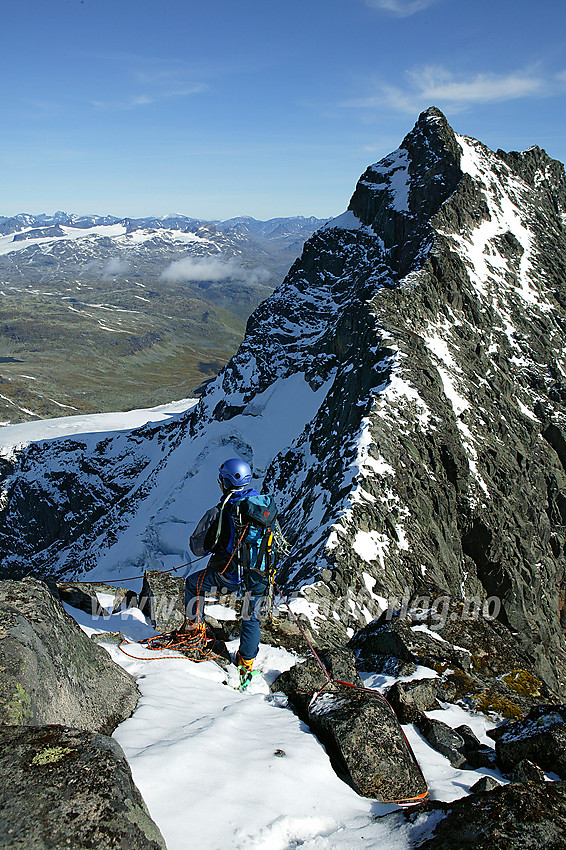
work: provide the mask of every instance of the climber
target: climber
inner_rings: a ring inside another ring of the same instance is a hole
[[[258,653],[260,638],[259,611],[268,588],[272,562],[272,525],[278,512],[271,496],[263,496],[251,485],[252,473],[248,463],[238,458],[231,458],[220,466],[218,480],[222,494],[219,504],[207,511],[197,525],[189,541],[191,551],[198,557],[211,554],[206,569],[187,576],[185,584],[185,605],[186,617],[183,630],[189,632],[200,629],[204,632],[204,594],[213,589],[231,593],[243,593],[242,614],[239,649],[236,656],[236,663],[240,670],[240,676],[251,678],[254,660]]]

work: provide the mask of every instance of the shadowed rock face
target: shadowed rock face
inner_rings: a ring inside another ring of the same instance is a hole
[[[357,630],[380,613],[387,598],[421,593],[499,599],[499,623],[514,634],[538,677],[554,690],[564,692],[566,667],[561,613],[565,596],[566,492],[566,184],[563,167],[536,147],[521,153],[493,152],[475,140],[455,134],[439,110],[428,109],[396,151],[364,172],[346,213],[324,226],[309,240],[281,286],[253,313],[239,351],[207,390],[197,408],[182,421],[98,443],[97,477],[88,479],[79,468],[94,449],[86,444],[65,457],[62,442],[40,450],[26,468],[26,453],[8,474],[0,531],[11,569],[23,568],[17,540],[22,535],[37,567],[63,573],[86,567],[126,535],[130,518],[152,497],[167,459],[185,439],[194,441],[205,458],[212,426],[219,445],[229,445],[254,464],[254,447],[245,440],[245,418],[264,415],[271,391],[300,375],[312,394],[320,392],[313,416],[255,473],[276,496],[292,551],[281,578],[289,587],[326,577],[304,592],[312,604],[314,629],[326,642],[344,643],[347,628]],[[160,529],[179,517],[168,489],[145,536],[148,561],[158,548]],[[43,511],[36,544],[21,500],[10,496],[30,492]],[[65,546],[42,536],[52,513],[65,518]],[[86,494],[81,513],[68,512],[65,492]],[[50,469],[45,501],[36,484],[42,462]],[[92,512],[87,496],[97,482]],[[160,442],[158,460],[147,448]]]
[[[151,818],[140,794],[133,781],[125,756],[117,742],[107,736],[56,725],[38,727],[20,727],[0,726],[0,844],[4,847],[38,849],[43,848],[72,847],[77,850],[95,847],[101,850],[119,847],[123,850],[165,850],[165,843],[158,828]]]
[[[109,658],[106,651],[92,642],[50,593],[46,585],[32,577],[18,581],[0,582],[0,663],[2,670],[0,685],[0,722],[8,725],[31,726],[55,723],[110,734],[120,722],[130,716],[136,705],[139,695],[134,679]]]
[[[490,731],[490,737],[495,739],[497,757],[503,769],[509,771],[527,760],[537,765],[544,770],[558,775],[562,779],[566,779],[566,705],[551,705],[534,707],[525,718],[513,723],[509,723]]]
[[[528,787],[516,784],[505,785],[486,793],[471,795],[451,803],[429,803],[426,807],[434,812],[433,817],[439,813],[444,815],[436,827],[432,837],[419,845],[420,850],[451,850],[456,847],[466,850],[537,850],[542,847],[563,848],[566,826],[566,782],[550,783],[529,783]]]

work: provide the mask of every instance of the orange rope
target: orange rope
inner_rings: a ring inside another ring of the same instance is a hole
[[[246,533],[249,528],[249,524],[245,526],[245,527],[227,563],[218,574],[222,575],[225,573],[237,552]],[[200,579],[197,583],[197,600],[200,596],[202,587],[208,568],[208,563],[201,575]],[[196,624],[200,624],[201,622],[199,606],[198,605],[196,615]]]
[[[206,624],[202,623],[189,632],[175,632],[168,634],[157,635],[153,637],[136,642],[122,641],[118,647],[124,654],[133,659],[147,661],[162,660],[170,658],[181,658],[197,663],[224,657],[213,651],[215,639],[206,640]],[[189,652],[198,653],[201,657],[193,658],[186,655],[168,655],[155,658],[139,657],[126,652],[123,646],[127,643],[136,643],[147,646],[151,651],[172,650],[183,653]],[[210,643],[209,649],[206,644]]]
[[[224,657],[213,651],[214,640],[211,640],[209,649],[206,648],[207,641],[206,636],[206,625],[201,621],[199,608],[197,607],[195,627],[187,632],[172,632],[167,639],[163,634],[136,642],[122,641],[118,648],[127,656],[136,660],[150,661],[184,657],[187,660],[198,663],[211,659]],[[153,651],[168,650],[174,650],[182,653],[185,652],[197,653],[202,656],[198,658],[184,656],[175,656],[169,655],[152,658],[134,656],[124,650],[123,646],[127,643],[138,643]],[[249,523],[244,529],[227,563],[219,573],[220,576],[225,573],[237,552],[248,529]],[[203,571],[197,584],[197,597],[200,597],[202,587],[208,568],[208,564]]]

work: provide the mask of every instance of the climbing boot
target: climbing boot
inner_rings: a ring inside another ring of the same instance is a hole
[[[239,650],[236,655],[236,664],[239,668],[243,668],[247,672],[251,672],[253,669],[254,659],[245,659],[241,656]]]
[[[258,671],[254,671],[253,668],[254,659],[244,659],[237,651],[236,658],[236,663],[238,667],[240,682],[238,690],[242,691],[247,689],[254,675],[256,675]]]

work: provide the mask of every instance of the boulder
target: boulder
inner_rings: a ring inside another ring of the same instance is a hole
[[[301,717],[308,722],[308,706],[313,695],[328,683],[328,679],[320,665],[315,658],[311,657],[305,661],[292,667],[278,676],[271,686],[271,691],[280,691],[286,694],[290,703]],[[322,651],[319,654],[331,677],[354,684],[362,686],[361,680],[356,669],[354,655],[348,648]]]
[[[353,655],[349,649],[321,651],[321,656],[332,679],[331,683],[315,659],[310,659],[281,674],[270,687],[274,691],[280,690],[287,694],[289,701],[326,747],[335,768],[339,774],[347,774],[360,795],[384,801],[413,800],[427,795],[426,784],[393,710],[385,698],[375,691],[364,689],[355,668]],[[353,686],[344,683],[351,682]]]
[[[566,846],[566,782],[546,783],[526,785],[517,784],[502,785],[481,795],[473,794],[449,803],[432,802],[425,804],[425,810],[432,811],[436,817],[444,815],[438,822],[431,838],[418,844],[419,850],[509,850],[539,850],[543,847],[554,850],[563,850]]]
[[[490,776],[484,776],[471,786],[470,791],[473,793],[483,793],[494,790],[502,784],[494,778]]]
[[[449,726],[440,720],[429,718],[422,712],[417,720],[416,724],[423,735],[431,746],[447,758],[453,767],[458,768],[464,767],[467,761],[464,738],[457,732]]]
[[[396,682],[387,692],[386,696],[401,723],[415,723],[423,711],[438,709],[441,707],[436,697],[438,685],[436,679],[426,678],[427,679],[414,680],[406,682]]]
[[[98,732],[111,733],[121,721],[130,716],[136,705],[139,695],[134,679],[113,661],[105,650],[91,641],[53,596],[43,582],[29,577],[18,581],[0,581],[0,665],[3,669],[0,685],[0,722],[10,725],[40,725],[55,723]]]
[[[385,699],[377,692],[365,689],[335,685],[328,687],[311,702],[309,709],[309,724],[319,739],[326,747],[337,769],[345,768],[357,791],[360,795],[384,802],[410,801],[426,797],[427,787],[421,772],[394,713]]]
[[[527,784],[531,782],[544,782],[546,781],[544,772],[534,763],[527,759],[522,759],[513,769],[510,775],[511,782]]]
[[[0,846],[30,850],[71,847],[75,850],[112,850],[166,850],[165,843],[158,828],[151,818],[140,794],[133,781],[128,763],[118,743],[106,735],[66,728],[58,724],[36,727],[14,726],[0,726]]]
[[[566,706],[551,706],[540,706],[530,711],[524,720],[506,724],[488,732],[495,741],[495,748],[498,760],[503,770],[510,771],[526,758],[547,772],[553,772],[562,778],[566,777]]]
[[[476,749],[466,751],[466,756],[469,767],[473,769],[486,768],[493,770],[498,769],[496,754],[494,748],[482,744]]]
[[[125,588],[118,588],[104,583],[82,582],[57,582],[57,589],[60,599],[72,607],[79,609],[93,616],[108,616],[108,613],[113,613],[126,607],[137,607],[137,594]],[[97,594],[102,593],[113,596],[113,603],[111,612],[101,606]]]
[[[495,750],[491,747],[482,744],[469,726],[462,724],[453,730],[463,738],[464,743],[463,752],[466,757],[467,765],[473,769],[481,767],[496,769],[496,761]]]
[[[182,625],[185,618],[184,579],[159,570],[149,570],[145,572],[138,605],[140,609],[150,620],[157,632],[161,633],[173,631]]]

